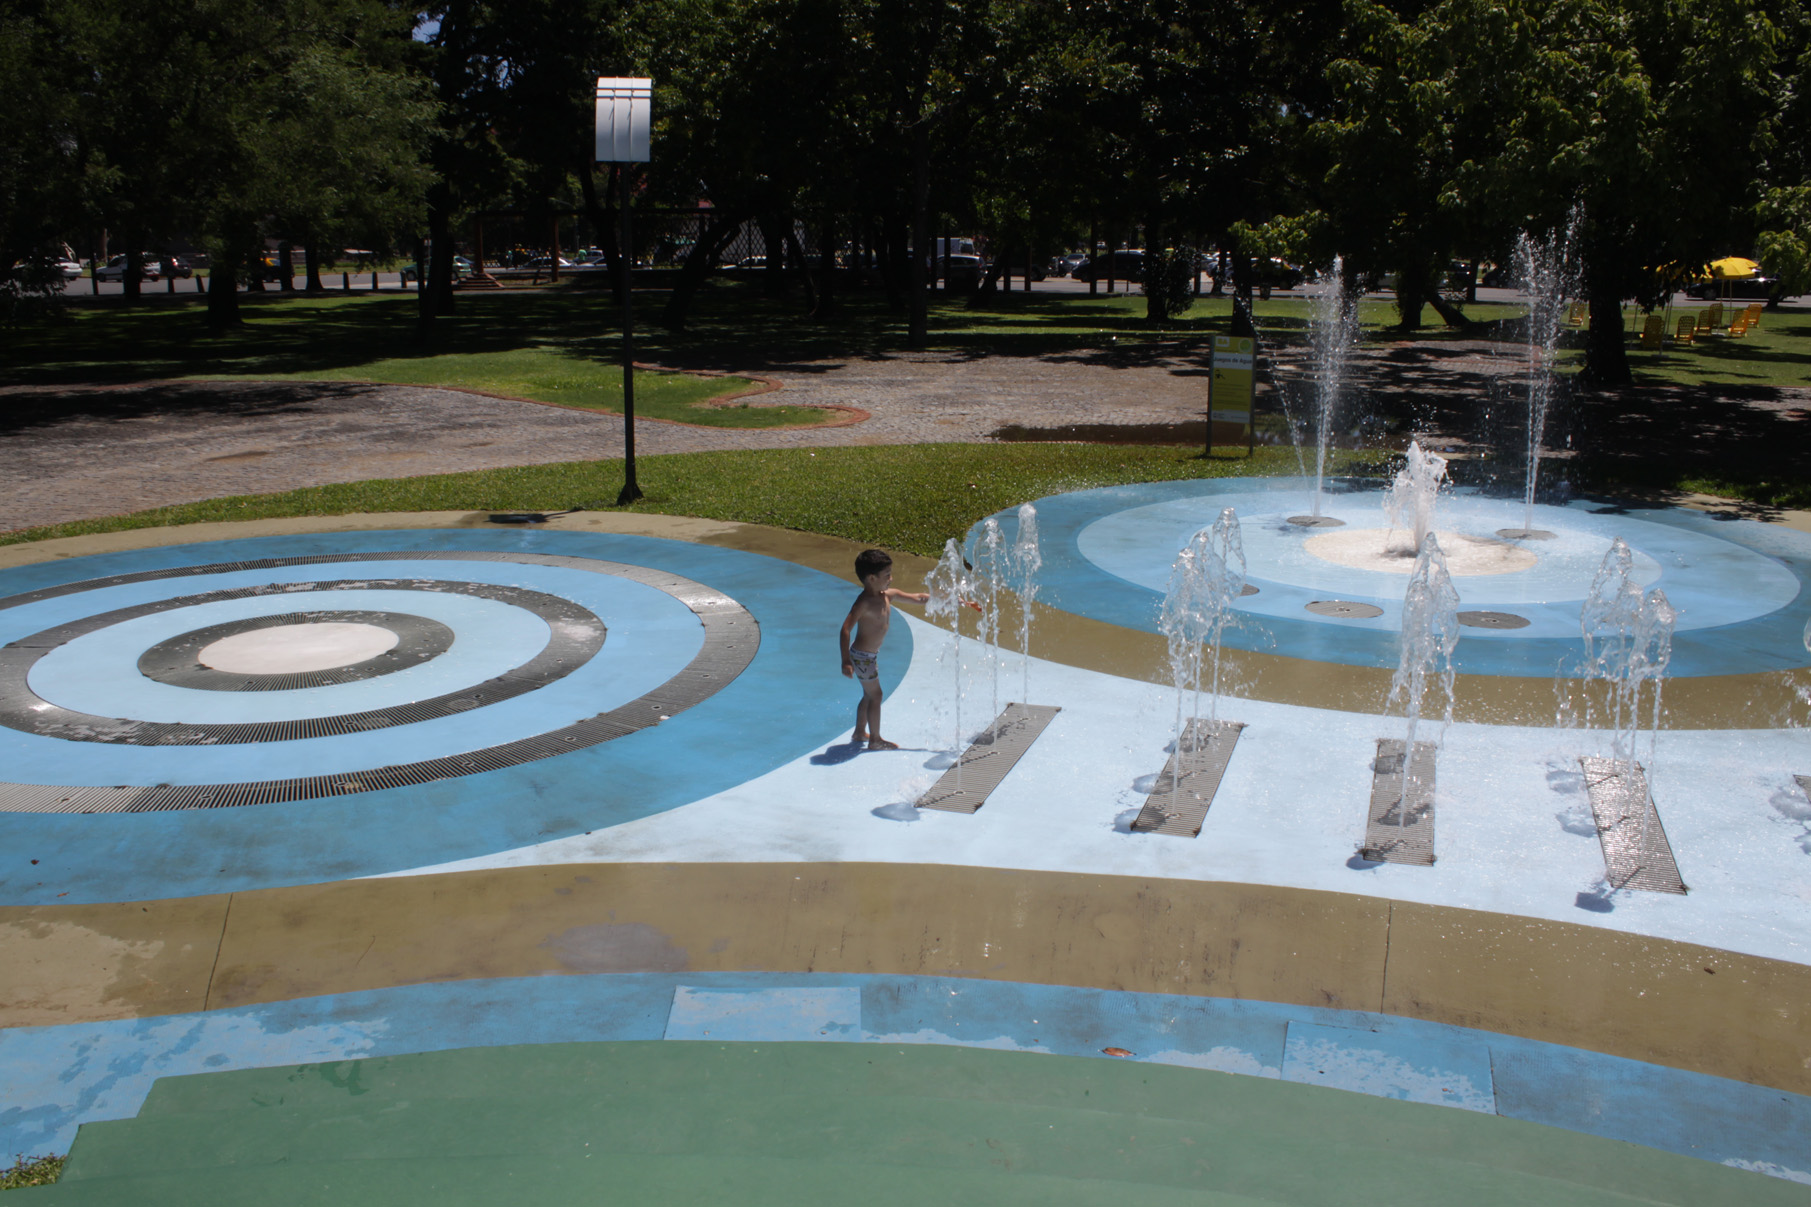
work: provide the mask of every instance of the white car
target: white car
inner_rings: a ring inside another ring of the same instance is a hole
[[[56,265],[65,281],[77,280],[83,275],[84,269],[81,263],[73,259],[65,258],[58,260]]]
[[[95,277],[101,281],[116,282],[123,282],[126,269],[127,257],[123,254],[114,257],[104,266],[96,270]],[[145,256],[143,262],[140,279],[147,281],[156,281],[161,279],[159,260],[155,257]]]

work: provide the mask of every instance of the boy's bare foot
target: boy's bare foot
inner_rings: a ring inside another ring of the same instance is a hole
[[[850,745],[860,745],[868,741],[866,733],[858,731],[854,734],[850,740]]]
[[[869,743],[867,749],[871,751],[888,750],[896,750],[900,747],[895,743],[891,742],[876,736]]]

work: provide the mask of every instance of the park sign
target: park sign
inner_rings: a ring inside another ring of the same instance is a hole
[[[596,85],[595,163],[644,163],[650,160],[651,80],[646,78],[598,77]]]
[[[1208,448],[1216,445],[1249,444],[1252,438],[1251,421],[1255,371],[1255,341],[1249,337],[1218,335],[1213,339],[1208,410]]]

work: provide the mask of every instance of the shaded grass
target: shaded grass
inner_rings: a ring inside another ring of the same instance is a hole
[[[946,538],[962,536],[973,523],[998,510],[1047,495],[1086,488],[1163,480],[1272,475],[1296,469],[1292,450],[1272,448],[1206,459],[1193,447],[1023,444],[946,444],[677,454],[638,458],[638,477],[647,497],[625,510],[758,523],[821,533],[926,556],[937,556]],[[369,512],[447,510],[492,511],[611,510],[622,479],[620,460],[516,468],[314,487],[277,494],[226,498],[0,535],[0,544],[180,524]],[[1363,455],[1335,454],[1336,464],[1349,469],[1367,464]]]

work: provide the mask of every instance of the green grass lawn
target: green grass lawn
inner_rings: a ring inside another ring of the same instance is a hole
[[[948,444],[676,454],[638,458],[638,478],[646,496],[629,510],[757,523],[817,532],[932,557],[984,516],[1024,501],[1070,490],[1160,480],[1294,473],[1297,464],[1292,449],[1260,448],[1250,460],[1240,451],[1205,459],[1195,447],[1046,444]],[[622,475],[620,460],[549,465],[324,486],[268,495],[228,498],[0,535],[0,544],[186,523],[393,511],[461,510],[482,511],[613,510]],[[1335,464],[1349,473],[1370,464],[1363,455],[1335,454]]]

